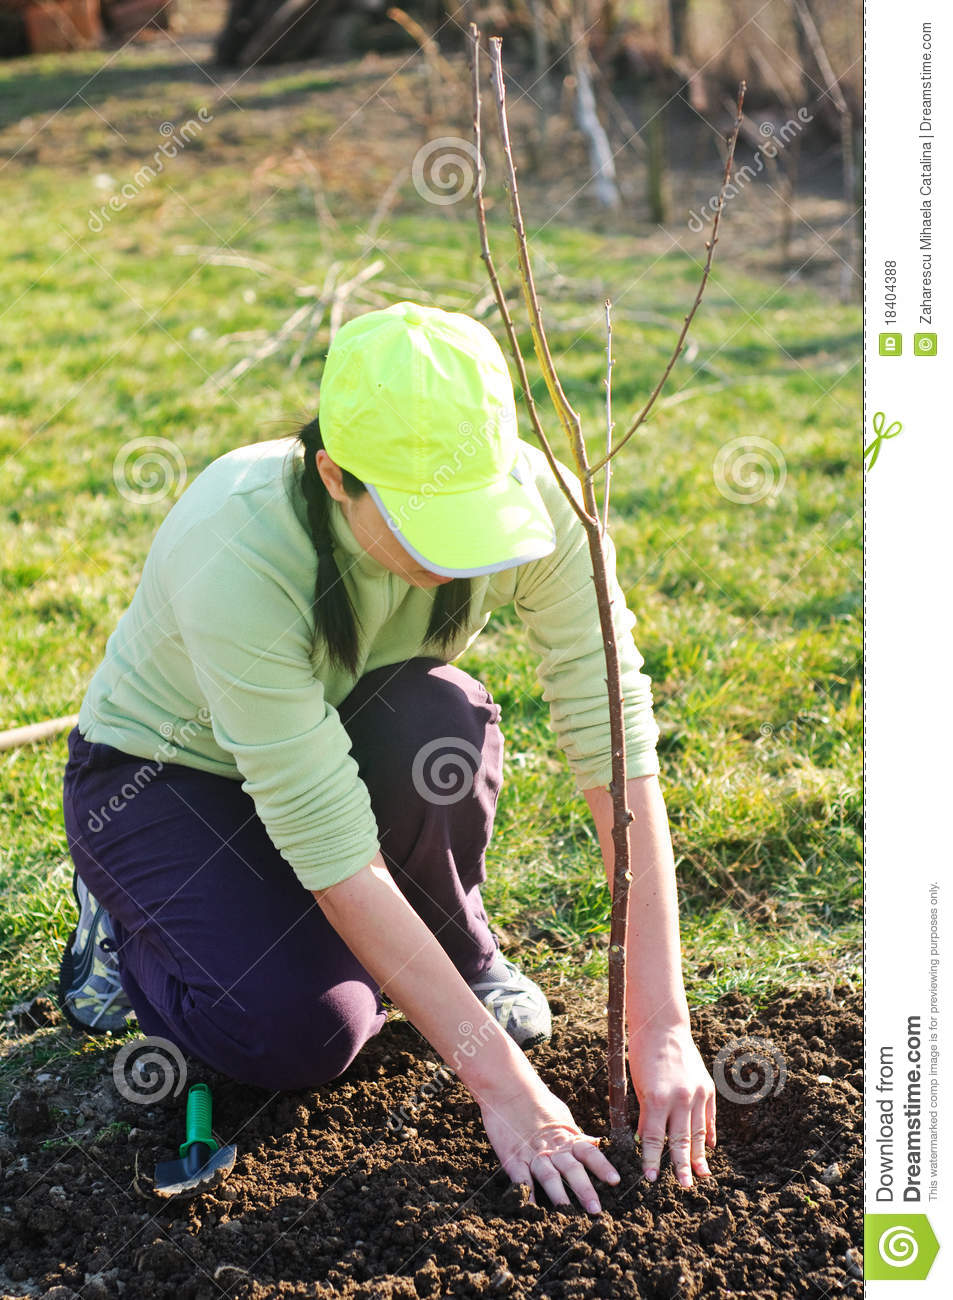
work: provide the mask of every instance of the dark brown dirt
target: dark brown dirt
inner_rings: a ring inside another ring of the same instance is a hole
[[[857,1250],[861,1242],[861,1028],[859,995],[842,986],[780,997],[756,1015],[744,998],[732,994],[694,1013],[696,1039],[719,1084],[719,1146],[710,1156],[713,1178],[688,1190],[679,1188],[667,1163],[654,1187],[640,1178],[636,1159],[624,1165],[618,1189],[600,1187],[605,1212],[599,1217],[532,1206],[507,1186],[481,1128],[476,1105],[404,1020],[391,1020],[340,1080],[314,1091],[272,1095],[231,1082],[191,1061],[188,1082],[206,1079],[214,1090],[216,1136],[239,1146],[236,1168],[224,1186],[191,1201],[159,1203],[149,1191],[153,1164],[175,1154],[184,1120],[184,1092],[157,1104],[129,1102],[118,1094],[109,1071],[83,1099],[80,1116],[58,1076],[43,1072],[0,1131],[0,1290],[57,1300],[148,1297],[386,1297],[499,1296],[581,1300],[585,1297],[861,1297]],[[605,1130],[604,1039],[597,1014],[587,1026],[557,1001],[554,1040],[532,1053],[538,1071],[589,1132]],[[760,1091],[764,1075],[716,1068],[737,1039],[751,1038],[783,1085],[756,1102],[732,1103],[732,1090]]]

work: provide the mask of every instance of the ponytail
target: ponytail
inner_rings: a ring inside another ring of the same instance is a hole
[[[356,677],[359,663],[359,620],[353,608],[333,553],[334,540],[331,530],[331,499],[317,469],[316,452],[324,448],[318,420],[317,416],[299,430],[298,437],[304,452],[300,483],[307,509],[308,526],[318,561],[312,605],[314,624],[314,647],[323,635],[331,664]],[[436,590],[424,641],[443,653],[467,627],[471,600],[471,584],[467,577],[442,584]],[[343,487],[350,498],[357,499],[367,491],[366,486],[360,479],[342,467]]]

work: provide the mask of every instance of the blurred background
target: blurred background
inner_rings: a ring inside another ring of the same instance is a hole
[[[0,3],[0,170],[3,174],[4,259],[0,271],[0,727],[74,715],[165,512],[207,463],[233,447],[291,433],[316,410],[324,355],[336,329],[353,314],[406,298],[471,313],[504,338],[480,253],[471,192],[477,164],[464,36],[468,19],[502,38],[511,133],[537,284],[559,374],[595,451],[605,442],[605,298],[612,299],[614,416],[619,434],[661,377],[701,279],[740,78],[748,83],[742,131],[705,298],[654,412],[615,464],[610,521],[638,645],[654,683],[663,777],[678,862],[687,983],[694,1003],[737,988],[758,999],[779,988],[858,977],[860,936],[861,284],[861,8],[858,0],[684,0],[348,4],[331,1]],[[462,661],[502,704],[508,765],[485,897],[511,951],[550,988],[605,976],[608,897],[588,814],[556,746],[519,619],[502,609]],[[60,802],[65,733],[47,742],[0,752],[0,1008],[50,988],[74,913]],[[560,456],[569,459],[532,356],[508,221],[495,110],[484,56],[483,147],[491,241],[538,400]]]
[[[711,158],[729,124],[739,80],[748,82],[740,153],[765,181],[745,206],[758,211],[749,234],[781,262],[803,258],[807,221],[854,267],[858,260],[862,122],[860,5],[827,0],[503,0],[492,3],[410,0],[404,9],[379,0],[237,0],[199,4],[192,0],[0,0],[0,54],[10,57],[31,52],[106,49],[111,68],[150,47],[135,64],[147,80],[159,49],[174,49],[202,69],[219,102],[230,80],[247,86],[259,70],[307,61],[342,64],[358,60],[365,75],[387,79],[390,107],[429,133],[442,124],[469,137],[469,94],[462,64],[466,25],[475,19],[484,35],[502,35],[514,84],[520,160],[536,182],[571,186],[558,207],[569,215],[589,202],[658,224],[686,212],[710,222]],[[361,130],[339,124],[337,158],[349,136],[384,159],[391,157],[390,130],[366,134],[367,114],[361,113]],[[847,266],[827,266],[839,279],[842,298],[857,290]],[[243,124],[266,126],[268,105],[259,101]],[[329,157],[330,174],[312,180],[334,192],[342,180]],[[113,83],[100,72],[94,102]],[[314,138],[298,142],[306,153],[322,143]],[[446,153],[435,164],[446,173],[453,163]],[[811,275],[817,275],[827,258],[812,258]],[[436,185],[452,191],[452,180],[443,173]],[[44,107],[38,94],[27,107]],[[399,192],[388,199],[399,209]]]

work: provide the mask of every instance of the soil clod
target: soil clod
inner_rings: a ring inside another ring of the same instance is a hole
[[[14,1132],[21,1137],[31,1137],[49,1130],[52,1121],[48,1103],[35,1089],[24,1086],[13,1096],[8,1106],[7,1115]]]

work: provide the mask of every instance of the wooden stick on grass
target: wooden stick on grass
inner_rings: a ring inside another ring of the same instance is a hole
[[[73,727],[78,721],[78,714],[69,715],[33,724],[29,724],[0,732],[0,751],[3,751],[39,742],[53,737]]]

